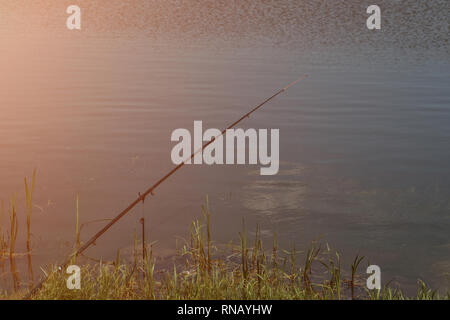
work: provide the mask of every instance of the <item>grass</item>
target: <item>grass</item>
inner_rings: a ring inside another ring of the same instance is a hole
[[[392,287],[388,284],[379,290],[369,290],[365,288],[365,272],[361,278],[357,272],[365,258],[357,255],[350,266],[348,274],[343,268],[341,255],[330,248],[328,244],[314,242],[305,253],[294,248],[288,251],[279,249],[276,234],[274,234],[271,248],[264,248],[260,229],[257,225],[253,239],[249,239],[244,220],[238,245],[219,246],[213,242],[211,232],[211,216],[207,197],[201,218],[192,222],[189,239],[183,241],[171,266],[157,266],[153,251],[153,242],[144,247],[145,252],[140,253],[139,242],[135,233],[134,248],[131,264],[122,259],[119,250],[114,261],[85,262],[81,267],[81,290],[68,290],[66,284],[68,276],[65,271],[52,266],[46,270],[40,268],[48,277],[42,288],[31,299],[198,299],[253,299],[258,300],[275,299],[324,300],[359,299],[382,300],[399,300],[414,299],[425,300],[450,299],[450,293],[441,294],[430,288],[422,281],[418,279],[416,295],[408,296],[399,288]],[[10,259],[13,255],[18,228],[15,197],[12,197],[9,211],[10,225],[7,243]],[[80,233],[83,225],[79,220],[79,200],[77,194],[76,205],[76,226],[75,249],[81,245]],[[26,292],[25,288],[18,290],[12,293],[0,292],[0,299],[14,299],[22,297]],[[27,217],[31,217],[32,193],[27,191]],[[3,251],[5,237],[0,235],[0,244]],[[31,234],[31,222],[27,226],[27,233]],[[303,262],[298,261],[299,255],[304,257]]]
[[[353,262],[349,281],[342,278],[343,272],[340,265],[340,256],[329,249],[315,243],[306,253],[303,266],[298,266],[296,259],[297,252],[293,250],[280,253],[275,247],[268,251],[280,256],[274,265],[262,246],[259,228],[257,228],[253,246],[247,247],[248,240],[245,228],[240,233],[240,245],[231,247],[222,252],[210,242],[208,244],[209,223],[203,224],[200,219],[192,223],[190,239],[182,247],[176,263],[169,269],[157,270],[151,246],[145,260],[139,270],[135,267],[141,265],[135,261],[134,265],[122,263],[119,256],[114,261],[82,266],[82,290],[67,290],[66,285],[67,274],[54,269],[41,291],[32,299],[191,299],[297,299],[301,300],[322,299],[332,300],[347,299],[397,300],[414,299],[426,300],[431,299],[449,299],[449,294],[441,296],[419,280],[416,296],[408,297],[399,288],[384,287],[380,290],[370,291],[363,288],[358,281],[357,269],[364,257],[357,256]]]

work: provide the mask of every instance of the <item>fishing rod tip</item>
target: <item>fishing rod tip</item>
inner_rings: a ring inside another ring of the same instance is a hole
[[[308,74],[304,74],[306,75],[303,75],[296,80],[292,82],[283,88],[282,91],[285,91],[290,87],[294,85],[300,81],[308,77]]]

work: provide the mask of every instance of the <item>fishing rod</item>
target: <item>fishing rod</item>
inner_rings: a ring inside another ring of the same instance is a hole
[[[139,193],[138,198],[131,203],[121,212],[99,231],[93,236],[82,246],[72,254],[69,257],[65,262],[58,267],[58,270],[63,270],[70,262],[74,258],[81,254],[92,245],[109,229],[137,205],[141,202],[144,202],[148,195],[153,195],[153,191],[166,180],[185,165],[186,162],[193,159],[196,154],[204,150],[204,149],[218,138],[224,135],[226,131],[233,128],[243,120],[280,94],[286,91],[290,87],[309,76],[304,74],[303,76],[292,82],[287,85],[252,109],[250,111],[234,122],[225,129],[217,136],[213,138],[192,154],[185,160],[176,166],[143,193]],[[30,299],[42,286],[49,276],[48,275],[43,279],[28,292],[24,299]]]

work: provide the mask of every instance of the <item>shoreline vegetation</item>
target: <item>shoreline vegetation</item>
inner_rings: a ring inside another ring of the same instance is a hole
[[[42,271],[48,277],[41,289],[30,299],[97,299],[169,299],[196,300],[200,299],[231,300],[241,299],[248,300],[346,300],[351,299],[386,300],[405,300],[409,299],[428,300],[450,300],[450,291],[443,294],[431,289],[423,281],[417,280],[417,294],[408,296],[400,288],[392,287],[389,282],[379,290],[370,290],[366,288],[366,275],[363,266],[364,257],[356,255],[348,271],[343,269],[341,255],[333,250],[326,244],[313,242],[309,249],[301,252],[294,249],[288,251],[279,249],[275,233],[271,248],[264,248],[259,226],[250,238],[247,233],[244,220],[239,235],[240,243],[236,245],[218,246],[211,238],[211,216],[207,197],[201,218],[192,222],[190,230],[190,239],[184,240],[170,266],[159,266],[153,252],[153,243],[140,242],[135,232],[133,251],[131,259],[123,258],[119,250],[114,261],[102,261],[79,264],[81,269],[81,290],[71,290],[67,288],[67,280],[70,275],[54,266]],[[0,289],[0,299],[22,299],[36,280],[33,275],[32,262],[31,228],[32,202],[36,174],[35,170],[30,189],[25,178],[26,201],[27,261],[30,282],[29,286],[21,285],[14,257],[25,254],[15,252],[18,227],[16,196],[11,196],[7,214],[9,225],[5,226],[1,224],[6,216],[3,202],[1,203],[0,224],[0,271],[3,276],[6,270],[5,261],[9,260],[10,271],[13,281],[12,290]],[[77,195],[76,212],[76,231],[74,245],[74,253],[82,243],[80,239],[80,225]],[[73,264],[78,264],[82,257],[72,257]],[[298,262],[299,253],[305,258]]]

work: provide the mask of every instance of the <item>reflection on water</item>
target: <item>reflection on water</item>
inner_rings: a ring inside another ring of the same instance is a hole
[[[298,220],[304,209],[304,202],[307,197],[308,190],[306,185],[302,182],[301,173],[305,168],[287,163],[282,163],[286,170],[280,170],[278,174],[271,180],[267,179],[263,180],[258,179],[253,181],[250,185],[244,187],[244,197],[243,204],[245,208],[255,211],[266,218],[270,219],[271,223],[286,222],[290,219]],[[296,212],[292,218],[288,218],[288,212]],[[285,178],[293,179],[291,181]],[[283,211],[283,215],[279,214]]]
[[[160,188],[154,198],[145,204],[147,240],[157,240],[160,252],[174,247],[174,237],[187,235],[190,221],[200,214],[205,195],[209,193],[217,242],[224,242],[237,235],[243,216],[251,226],[259,222],[268,238],[276,231],[281,245],[303,248],[312,240],[322,237],[351,259],[358,251],[380,265],[388,280],[393,277],[413,287],[417,277],[438,283],[448,271],[449,250],[450,176],[450,118],[448,20],[448,1],[378,1],[383,13],[382,31],[370,33],[365,27],[367,1],[187,1],[179,0],[84,2],[82,32],[65,31],[65,9],[72,1],[13,0],[0,3],[0,198],[7,199],[11,192],[18,192],[19,224],[26,222],[22,178],[38,167],[32,222],[32,260],[38,266],[61,260],[73,247],[75,239],[75,195],[80,194],[80,222],[111,218],[170,168],[170,133],[177,128],[191,128],[194,120],[202,120],[207,128],[222,128],[287,83],[307,72],[311,76],[247,120],[241,127],[280,128],[280,174],[274,177],[258,176],[256,167],[213,166],[186,167]],[[113,258],[119,248],[130,248],[142,214],[139,207],[112,229],[87,254],[93,257]],[[24,229],[18,233],[17,251],[26,252]],[[97,230],[99,222],[84,227],[83,240]],[[26,271],[27,257],[18,257],[18,267]],[[0,261],[2,275],[6,273],[5,259]],[[2,287],[9,286],[1,276]]]

